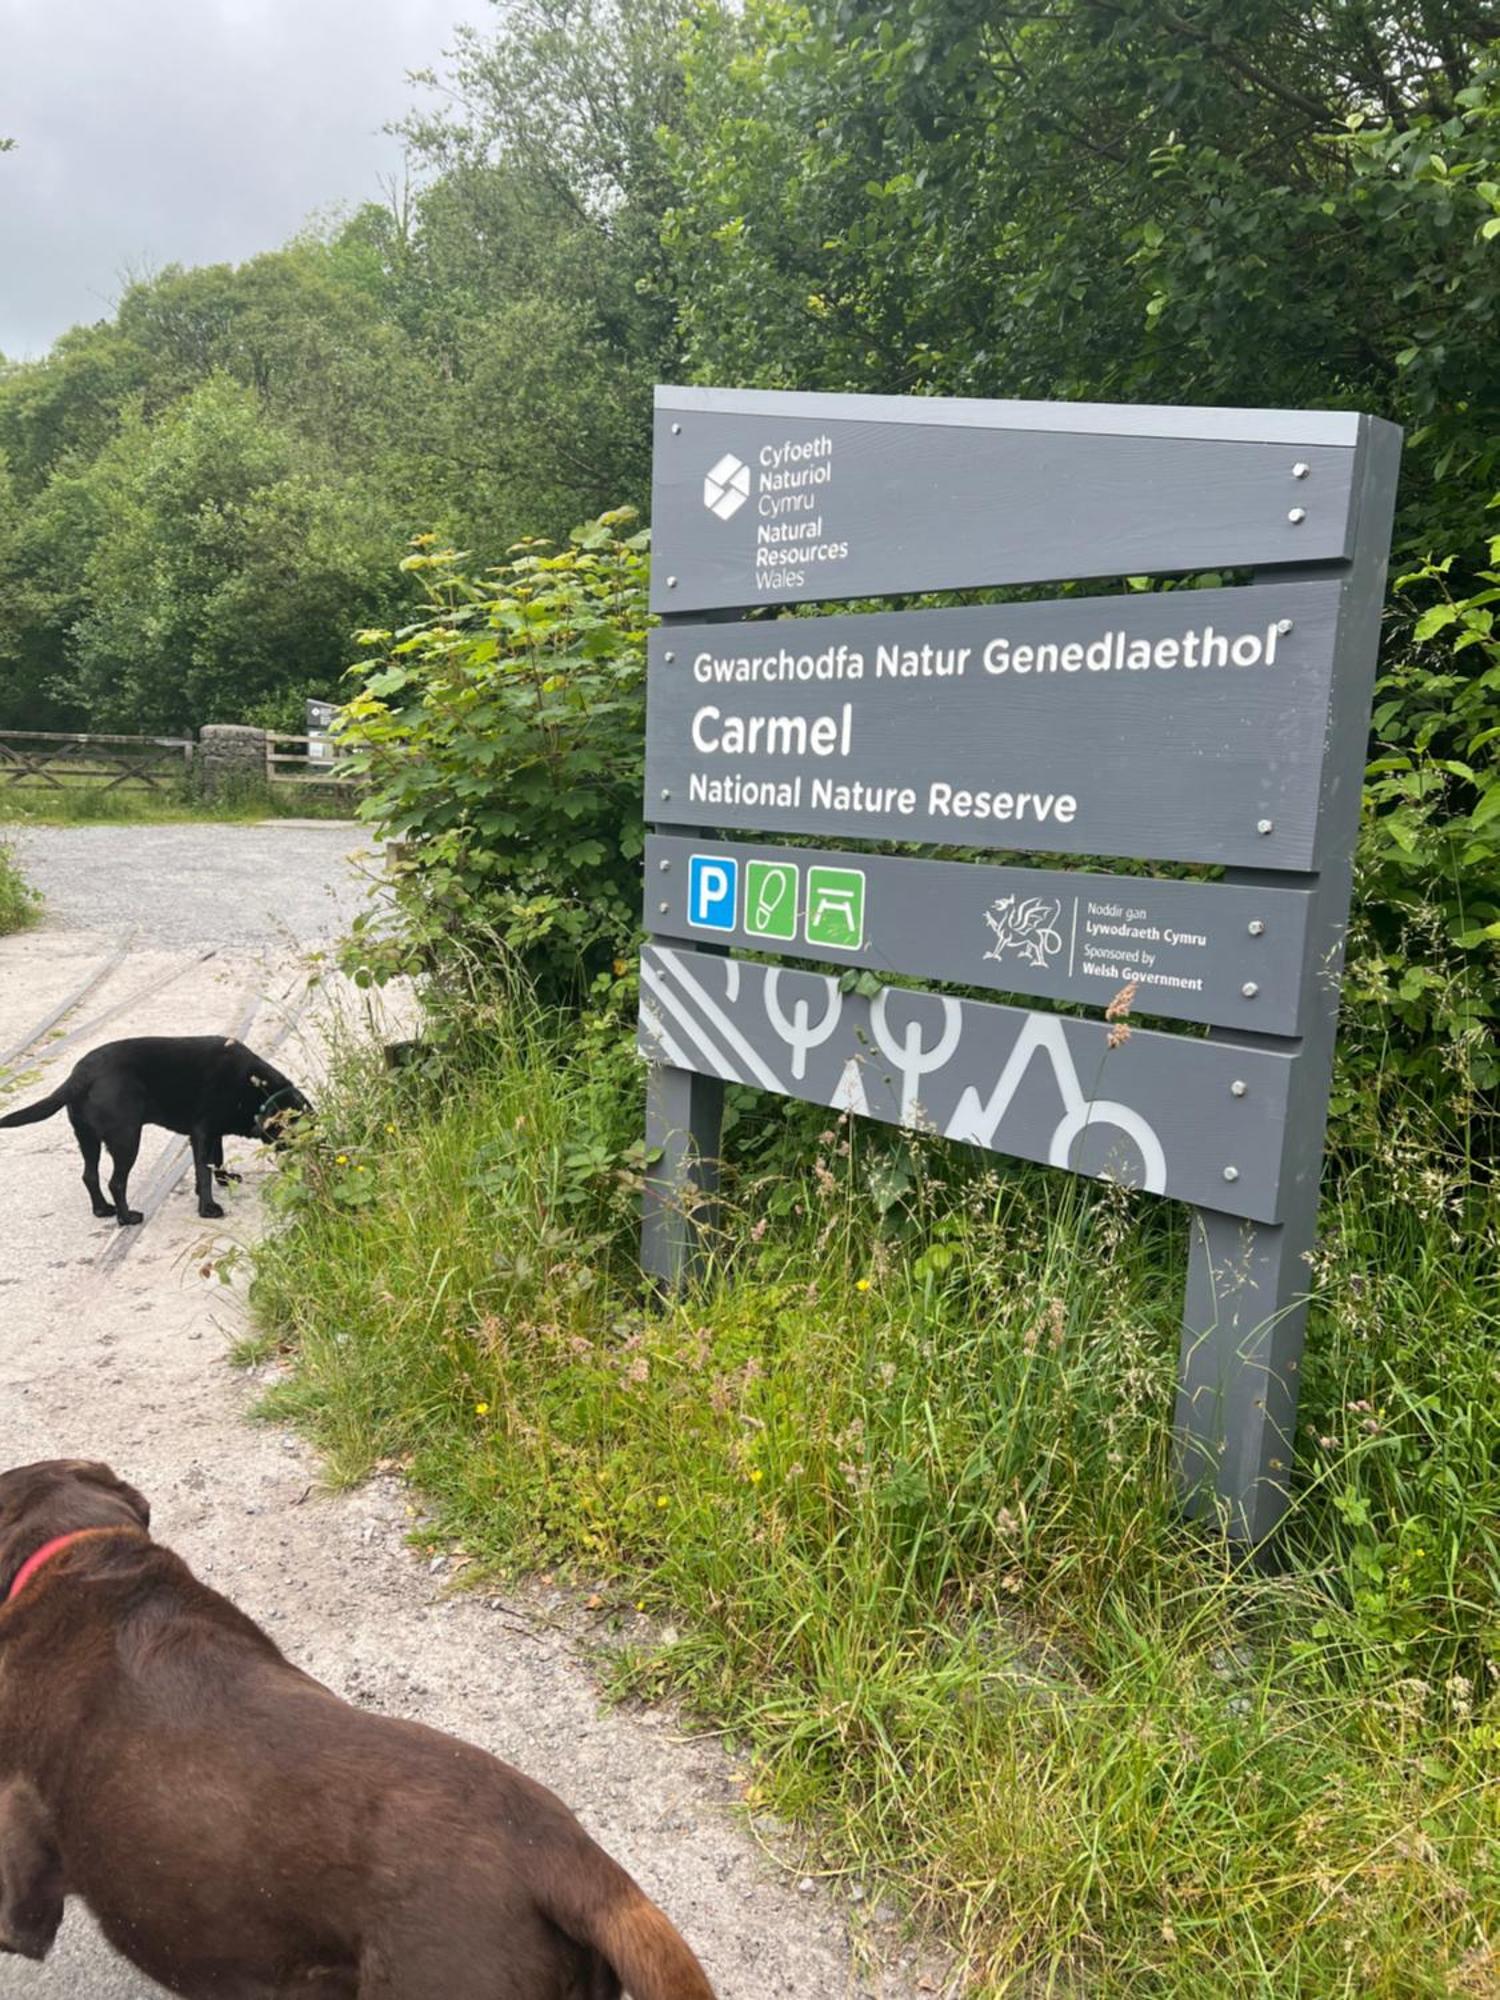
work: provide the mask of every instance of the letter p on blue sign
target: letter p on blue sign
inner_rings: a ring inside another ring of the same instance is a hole
[[[739,865],[737,860],[727,857],[697,855],[690,857],[688,922],[695,927],[731,931],[735,926]]]

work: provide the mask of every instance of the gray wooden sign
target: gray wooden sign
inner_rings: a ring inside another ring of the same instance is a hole
[[[1377,419],[1333,413],[1161,410],[667,389],[657,392],[653,603],[665,616],[651,647],[648,709],[646,918],[640,1042],[649,1063],[644,1268],[674,1282],[701,1260],[713,1204],[724,1083],[746,1083],[1187,1200],[1193,1213],[1174,1435],[1185,1501],[1251,1543],[1274,1531],[1289,1503],[1296,1407],[1349,893],[1401,436]],[[803,600],[1182,572],[1254,569],[1249,585],[855,617],[692,620]],[[1021,1008],[893,987],[867,999],[836,975],[726,957],[731,949],[1007,991],[1032,1003]],[[1106,1024],[1046,1011],[1056,1002],[1105,1004],[1131,984],[1135,1013],[1208,1024],[1206,1036],[1140,1030],[1112,1048]],[[1055,867],[1067,855],[1222,864],[1223,880],[1184,882]],[[1034,852],[1050,865],[1029,868],[869,854],[866,841]],[[838,849],[735,842],[726,829],[834,840]]]
[[[1103,1008],[1131,985],[1135,1013],[1283,1035],[1295,1035],[1301,1014],[1309,893],[1305,890],[897,858],[850,850],[810,849],[657,835],[647,839],[644,922],[658,936],[899,974],[1048,1000],[1081,1001]]]
[[[1194,1202],[1210,1201],[1228,1215],[1277,1221],[1280,1156],[1292,1062],[1288,1054],[1243,1050],[1179,1036],[1137,1031],[1111,1049],[1106,1024],[890,987],[872,999],[843,991],[835,977],[653,945],[642,959],[641,1048],[647,1058],[970,1143]]]
[[[1341,559],[1349,553],[1354,452],[1360,419],[1351,414],[1132,408],[665,388],[657,391],[653,480],[653,608],[671,615],[698,609],[919,592],[995,584]]]
[[[970,609],[663,627],[650,642],[646,793],[654,817],[682,822],[908,842],[1304,868],[1313,860],[1340,586],[1320,579],[1242,589],[1140,594]]]

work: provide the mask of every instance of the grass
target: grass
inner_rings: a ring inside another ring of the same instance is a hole
[[[454,1074],[388,1073],[348,1049],[315,1139],[282,1177],[280,1226],[260,1251],[254,1295],[263,1340],[295,1358],[274,1413],[306,1425],[344,1481],[398,1456],[433,1499],[443,1538],[504,1569],[557,1568],[671,1619],[672,1636],[617,1658],[616,1685],[679,1696],[735,1733],[754,1765],[746,1803],[804,1826],[830,1876],[891,1895],[970,1954],[976,1993],[1112,1996],[1476,1996],[1500,1989],[1500,1395],[1497,1224],[1492,1199],[1408,1134],[1338,1188],[1325,1213],[1304,1397],[1303,1476],[1280,1574],[1260,1574],[1184,1527],[1170,1500],[1168,1432],[1186,1227],[1182,1211],[1037,1170],[957,1170],[951,1148],[927,1150],[774,1106],[736,1133],[742,1165],[713,1277],[691,1300],[645,1304],[633,1267],[638,1075],[609,1023],[561,1034],[526,1008],[507,1008]]]
[[[349,818],[352,810],[347,803],[319,795],[322,789],[289,784],[249,785],[231,795],[210,800],[181,784],[163,791],[107,786],[102,778],[98,784],[71,782],[61,788],[0,786],[0,825],[157,824],[205,821],[239,823],[282,817]]]
[[[41,900],[39,894],[28,885],[19,869],[9,846],[0,841],[0,935],[7,935],[30,925],[39,917]]]

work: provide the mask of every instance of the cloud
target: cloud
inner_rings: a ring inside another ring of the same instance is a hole
[[[68,325],[109,316],[125,282],[164,265],[236,261],[285,242],[312,214],[379,195],[381,176],[400,172],[401,144],[379,129],[413,102],[407,71],[440,64],[457,22],[484,17],[485,0],[0,0],[0,132],[18,140],[17,150],[0,159],[0,352],[12,358],[42,352]]]

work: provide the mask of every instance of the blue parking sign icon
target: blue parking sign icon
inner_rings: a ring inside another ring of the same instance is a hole
[[[688,921],[694,927],[726,931],[734,930],[737,904],[739,863],[736,859],[720,856],[693,855],[690,859],[689,878]]]

